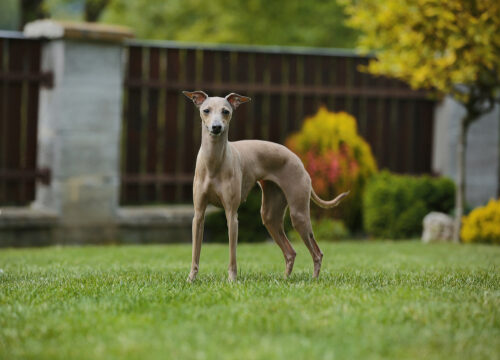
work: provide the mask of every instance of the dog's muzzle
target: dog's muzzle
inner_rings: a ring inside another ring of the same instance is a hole
[[[220,134],[222,131],[222,126],[220,125],[212,125],[212,128],[211,126],[210,132],[214,135],[220,135]]]

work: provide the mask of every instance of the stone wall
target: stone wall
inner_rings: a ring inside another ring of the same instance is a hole
[[[37,166],[51,169],[51,180],[48,185],[37,183],[35,201],[30,208],[0,208],[0,246],[36,246],[54,244],[178,243],[191,241],[191,225],[194,212],[192,205],[184,205],[119,208],[121,119],[124,76],[124,39],[132,35],[127,29],[115,26],[81,23],[68,23],[49,20],[41,20],[28,24],[24,31],[26,37],[46,39],[42,51],[42,71],[53,73],[54,87],[40,90],[39,105],[38,150]]]
[[[123,40],[131,35],[128,30],[99,25],[65,23],[43,20],[28,24],[25,29],[25,36],[40,38],[51,38],[44,45],[42,51],[42,70],[54,74],[54,87],[40,90],[38,146],[38,166],[51,168],[51,182],[47,185],[38,183],[33,208],[42,211],[51,211],[59,215],[59,221],[55,235],[58,242],[85,242],[85,237],[91,237],[96,242],[108,242],[116,238],[115,223],[118,206],[121,121],[123,75]]]

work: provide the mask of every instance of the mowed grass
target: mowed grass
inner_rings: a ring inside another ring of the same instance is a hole
[[[190,247],[186,245],[99,247],[59,247],[0,250],[0,359],[338,359],[500,359],[500,246],[424,245],[418,242],[348,242],[337,244],[319,243],[325,255],[321,277],[316,281],[311,278],[312,262],[303,244],[295,244],[298,255],[293,276],[285,281],[282,276],[284,266],[280,250],[275,244],[243,245],[238,246],[239,280],[233,284],[226,281],[228,245],[203,245],[199,280],[193,284],[186,283],[190,262]]]

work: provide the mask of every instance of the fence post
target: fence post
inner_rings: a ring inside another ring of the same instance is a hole
[[[59,214],[59,226],[55,233],[55,241],[60,243],[101,242],[114,241],[120,181],[120,144],[123,76],[123,40],[132,36],[131,31],[120,27],[83,23],[66,23],[47,20],[28,23],[23,31],[26,37],[49,39],[43,44],[42,57],[42,70],[54,73],[54,87],[41,90],[39,105],[38,166],[51,169],[51,181],[49,185],[37,184],[34,208],[52,210]]]

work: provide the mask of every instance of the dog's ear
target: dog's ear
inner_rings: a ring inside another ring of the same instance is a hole
[[[209,97],[205,92],[201,91],[187,92],[189,91],[182,91],[182,92],[186,97],[190,98],[197,107],[201,106],[202,103]]]
[[[225,98],[231,105],[233,109],[236,109],[240,104],[245,103],[251,101],[251,98],[234,93],[230,93],[230,94],[225,97]]]

